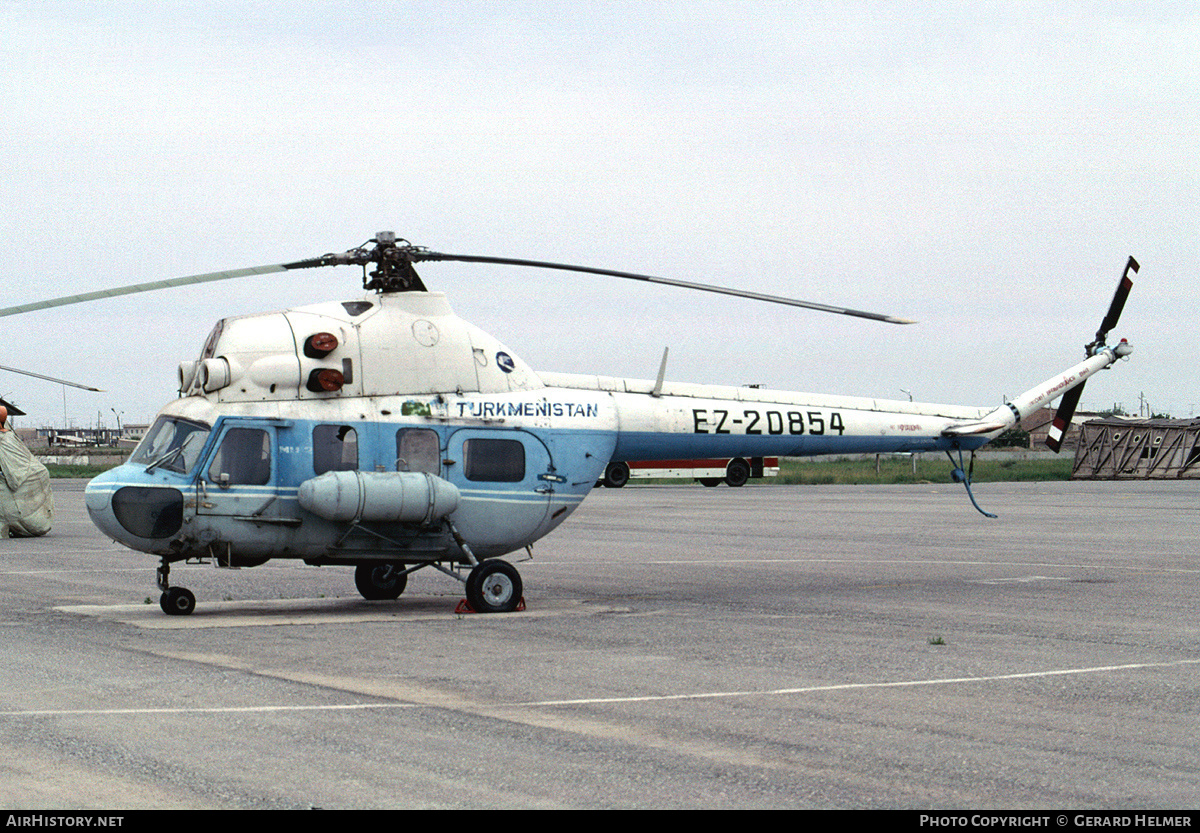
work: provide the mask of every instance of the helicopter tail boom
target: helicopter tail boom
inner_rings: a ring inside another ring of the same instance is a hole
[[[960,437],[998,433],[1013,427],[1032,414],[1061,396],[1069,396],[1074,391],[1078,390],[1089,377],[1113,364],[1117,359],[1125,357],[1132,353],[1132,347],[1123,340],[1114,346],[1101,348],[1086,360],[1030,389],[1004,405],[995,409],[980,420],[967,423],[952,425],[942,431],[942,435],[948,437]]]

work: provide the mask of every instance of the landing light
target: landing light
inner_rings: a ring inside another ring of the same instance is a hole
[[[336,392],[344,386],[344,377],[341,371],[335,369],[325,368],[313,370],[310,374],[306,386],[308,390],[315,392]]]
[[[337,348],[339,344],[337,337],[330,333],[326,332],[322,332],[311,335],[307,338],[304,344],[304,355],[310,358],[322,358],[326,356]]]

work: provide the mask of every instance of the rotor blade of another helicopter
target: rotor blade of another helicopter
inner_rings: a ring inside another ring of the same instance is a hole
[[[101,389],[61,379],[11,367],[0,365],[0,371],[5,371],[41,379],[52,382],[71,386],[93,392],[103,392]]]
[[[0,317],[4,317],[27,312],[108,298],[181,286],[285,271],[296,267],[279,264],[207,273],[101,290],[4,308],[0,308]]]
[[[412,254],[412,261],[454,261],[535,267],[596,274],[637,280],[721,294],[851,316],[897,324],[912,324],[916,321],[888,315],[851,309],[771,295],[718,286],[592,267],[510,258],[448,254],[424,251]]]

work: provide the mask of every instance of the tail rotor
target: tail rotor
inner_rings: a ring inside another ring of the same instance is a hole
[[[1137,274],[1139,267],[1137,261],[1131,256],[1128,261],[1108,309],[1094,340],[1085,346],[1085,353],[1089,358],[1105,347],[1108,334],[1117,324],[1133,285],[1131,273]],[[1046,445],[1054,452],[1059,452],[1081,397],[1085,382],[1080,384],[1065,393],[1061,400],[1046,440]]]

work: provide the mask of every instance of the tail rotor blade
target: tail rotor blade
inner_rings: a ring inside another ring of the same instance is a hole
[[[1076,409],[1080,400],[1085,383],[1081,383],[1063,395],[1045,441],[1047,446],[1057,454],[1060,450],[1064,439],[1070,426]]]
[[[1109,309],[1101,324],[1100,328],[1097,332],[1097,344],[1103,344],[1109,332],[1116,326],[1132,288],[1132,280],[1130,273],[1138,273],[1139,265],[1135,259],[1131,256],[1128,261],[1124,272],[1115,292]]]

